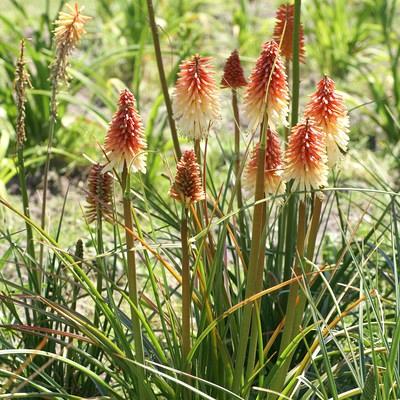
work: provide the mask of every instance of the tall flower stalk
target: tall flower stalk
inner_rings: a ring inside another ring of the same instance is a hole
[[[28,72],[26,71],[24,53],[25,45],[24,40],[21,40],[20,45],[20,54],[16,64],[15,79],[15,85],[14,83],[16,98],[17,112],[16,129],[18,169],[18,173],[22,197],[23,211],[27,219],[30,219],[30,211],[26,180],[24,160],[24,143],[26,139],[25,124],[25,114],[26,92],[26,88],[30,86],[30,81]],[[33,232],[31,224],[27,221],[25,222],[26,230],[27,250],[29,257],[29,261],[28,262],[36,288],[39,292],[41,276],[40,271],[35,264],[35,251],[33,239]],[[34,268],[36,268],[36,272],[34,272]]]
[[[293,271],[293,277],[302,277],[304,255],[312,259],[314,249],[314,245],[318,228],[321,207],[320,200],[316,200],[309,238],[308,252],[305,254],[307,226],[306,213],[306,196],[312,191],[317,191],[322,187],[327,185],[328,170],[324,135],[308,117],[305,122],[297,124],[292,130],[286,154],[284,178],[292,183],[292,190],[300,190],[300,201],[298,215],[296,250],[297,255]],[[283,353],[297,334],[303,313],[306,299],[304,293],[300,290],[300,283],[296,280],[290,287],[285,317],[285,323],[282,335],[279,356]],[[292,357],[288,355],[271,382],[271,389],[275,391],[280,392],[288,371]],[[314,198],[323,197],[316,192]],[[277,395],[271,395],[270,399],[275,399]],[[305,272],[309,272],[306,267]]]
[[[127,276],[129,293],[129,297],[132,303],[131,310],[132,329],[135,347],[136,360],[141,364],[144,364],[144,358],[143,341],[141,329],[141,324],[138,312],[140,312],[140,305],[138,295],[136,263],[133,220],[131,206],[130,185],[130,172],[145,172],[146,168],[146,157],[145,153],[146,145],[144,134],[142,119],[136,109],[136,102],[134,96],[128,89],[123,89],[120,94],[118,109],[114,115],[110,124],[105,141],[105,152],[109,162],[104,170],[113,169],[122,174],[121,179],[121,187],[123,195],[123,206],[127,254]],[[145,375],[141,367],[137,368],[137,384],[140,398],[146,398],[145,381]]]
[[[170,127],[175,153],[176,160],[181,157],[181,151],[178,136],[177,130],[173,116],[173,113],[171,101],[168,89],[168,85],[165,73],[159,37],[158,30],[155,18],[154,6],[152,0],[147,0],[147,6],[149,18],[156,58],[159,75],[160,80],[163,93],[164,100],[167,110],[168,120]]]
[[[186,150],[177,165],[177,170],[175,178],[169,192],[170,196],[183,204],[181,227],[182,257],[182,356],[185,363],[190,350],[190,339],[191,335],[190,322],[191,298],[190,268],[189,255],[188,228],[188,212],[191,205],[205,198],[205,194],[202,186],[200,174],[200,168],[197,162],[194,150]]]
[[[238,103],[238,90],[248,84],[244,76],[244,72],[242,68],[238,51],[234,50],[226,61],[224,68],[224,73],[221,82],[221,88],[230,88],[232,97],[232,107],[234,118],[234,151],[235,161],[236,195],[238,211],[243,208],[243,201],[241,179],[241,174],[242,170],[241,166],[240,143],[240,119]],[[238,219],[239,223],[240,237],[242,249],[246,249],[247,245],[245,235],[244,215],[242,211],[239,211]]]
[[[43,188],[41,218],[41,228],[44,230],[46,223],[48,178],[56,119],[57,119],[57,95],[61,81],[66,83],[68,78],[67,71],[70,56],[73,50],[79,42],[81,38],[86,32],[84,26],[91,18],[82,14],[83,8],[80,8],[76,2],[74,6],[66,5],[68,12],[60,11],[58,18],[55,22],[55,28],[54,32],[56,52],[55,59],[51,66],[51,78],[50,117],[48,139],[45,165],[44,169]],[[43,246],[41,243],[40,250],[40,269],[43,265]]]
[[[265,194],[265,165],[266,149],[268,145],[267,130],[268,126],[272,127],[279,123],[286,124],[288,93],[285,68],[279,56],[279,48],[276,42],[272,41],[264,44],[261,53],[251,74],[245,97],[245,109],[250,121],[251,127],[254,129],[260,126],[260,138],[256,174],[255,197],[256,205],[254,206],[252,236],[249,264],[246,279],[246,287],[245,298],[248,298],[260,290],[262,286],[265,255],[266,231],[266,213]],[[234,392],[239,393],[241,387],[246,355],[248,360],[248,371],[252,369],[252,365],[255,355],[258,331],[253,327],[254,335],[250,343],[250,348],[247,354],[250,328],[255,305],[251,304],[244,307],[240,326],[239,341],[232,387]],[[256,324],[255,318],[252,324]]]
[[[181,235],[182,255],[182,360],[183,368],[190,373],[191,369],[187,359],[191,348],[191,301],[192,295],[190,265],[190,254],[188,230],[188,219],[190,206],[200,200],[205,199],[205,194],[202,185],[200,173],[200,168],[197,162],[195,153],[192,149],[184,152],[180,160],[177,165],[177,169],[175,179],[169,191],[169,195],[176,200],[182,203]],[[185,397],[190,398],[190,392],[185,393]]]

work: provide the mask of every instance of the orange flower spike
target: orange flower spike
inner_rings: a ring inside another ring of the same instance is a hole
[[[277,9],[276,16],[276,20],[273,34],[273,38],[280,46],[280,50],[282,55],[288,60],[292,60],[293,56],[293,41],[294,19],[294,4],[283,4]],[[299,60],[303,63],[305,58],[304,37],[304,31],[303,26],[304,25],[300,24],[299,37]]]
[[[211,126],[216,120],[220,118],[219,104],[217,94],[217,86],[214,77],[214,73],[210,62],[211,58],[196,55],[181,63],[180,68],[179,77],[176,84],[173,96],[173,105],[174,117],[182,135],[194,140],[205,138],[207,136]]]
[[[105,150],[109,163],[106,167],[107,170],[115,169],[119,171],[123,171],[124,163],[133,172],[146,172],[146,141],[144,137],[144,131],[141,117],[136,109],[136,101],[133,94],[127,89],[123,89],[120,94],[118,110],[114,115],[110,124],[105,140]]]
[[[171,197],[185,204],[186,207],[189,207],[191,203],[194,203],[205,198],[205,194],[202,185],[200,173],[200,168],[196,160],[196,156],[194,150],[186,150],[177,165],[177,170],[175,179],[170,189],[169,194]]]
[[[247,82],[244,76],[244,72],[242,68],[238,51],[235,49],[227,59],[224,68],[224,73],[220,84],[222,88],[227,88],[236,89],[247,85]]]
[[[98,211],[102,217],[108,220],[112,220],[112,210],[111,206],[112,202],[112,185],[113,179],[110,173],[103,171],[104,166],[95,163],[90,170],[88,178],[88,190],[86,200],[87,204],[86,209],[86,217],[89,224],[96,220]]]
[[[305,115],[314,119],[316,123],[326,135],[326,141],[328,161],[329,167],[333,167],[336,163],[342,159],[342,153],[346,152],[349,139],[348,135],[349,129],[349,117],[342,96],[335,91],[335,84],[333,80],[326,76],[318,83],[316,92],[311,95],[311,100],[306,108]]]
[[[261,53],[251,74],[249,80],[247,87],[244,101],[245,111],[249,119],[251,129],[254,131],[263,120],[265,111],[268,117],[268,123],[271,128],[275,130],[275,126],[281,124],[287,126],[287,121],[289,94],[285,67],[279,55],[279,51],[278,44],[272,40],[263,45]]]
[[[307,118],[305,122],[301,122],[292,128],[292,132],[290,136],[285,158],[284,174],[283,178],[287,181],[293,180],[292,191],[298,190],[305,193],[300,196],[304,198],[306,193],[312,190],[317,190],[327,185],[327,180],[328,172],[325,140],[323,132],[316,126],[313,120]]]
[[[285,193],[286,185],[282,178],[283,167],[279,137],[276,133],[269,128],[267,131],[267,141],[265,157],[265,170],[264,174],[265,178],[265,192],[272,195],[282,195]],[[253,150],[249,161],[245,169],[243,183],[244,187],[249,194],[254,195],[256,183],[259,144],[258,142]],[[282,204],[284,198],[278,198],[276,203]]]

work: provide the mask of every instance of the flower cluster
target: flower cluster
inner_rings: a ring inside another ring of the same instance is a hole
[[[177,165],[177,169],[175,179],[170,189],[169,194],[171,197],[181,202],[186,206],[196,202],[205,198],[205,194],[202,185],[199,166],[196,160],[196,156],[194,150],[186,150]]]
[[[68,58],[72,51],[80,40],[82,36],[86,33],[84,26],[91,18],[82,14],[84,7],[79,8],[78,4],[76,2],[74,6],[68,4],[66,5],[68,12],[60,11],[58,18],[55,22],[55,30],[54,30],[56,50],[56,58],[52,68],[52,78],[56,80],[67,80],[67,75],[66,71],[68,64]]]
[[[145,173],[146,167],[146,141],[144,137],[143,125],[141,117],[136,109],[136,102],[133,94],[127,89],[123,89],[120,94],[118,109],[114,115],[110,124],[105,141],[105,150],[109,163],[106,167],[107,170],[115,169],[119,171],[123,170],[124,166],[133,172],[141,171]]]
[[[307,118],[305,121],[300,123],[293,127],[286,152],[284,172],[284,178],[286,181],[293,180],[292,191],[300,190],[303,198],[308,191],[317,190],[327,185],[327,180],[328,172],[326,151],[324,134],[315,123],[312,119]]]
[[[291,60],[293,57],[293,42],[294,20],[294,4],[282,4],[278,9],[276,13],[276,21],[273,34],[273,38],[276,42],[280,44],[280,49],[281,53],[287,60]],[[299,60],[303,63],[305,58],[304,39],[304,30],[302,24],[300,24],[299,37]]]
[[[335,91],[335,84],[333,80],[326,76],[318,83],[316,92],[311,95],[311,100],[306,109],[305,114],[306,116],[314,119],[317,124],[326,136],[326,141],[328,161],[328,166],[333,167],[342,157],[342,153],[346,152],[349,139],[348,135],[349,127],[349,120],[346,108],[344,104],[342,96]]]
[[[242,68],[238,51],[235,49],[227,59],[224,68],[224,73],[221,82],[221,88],[228,88],[235,89],[246,86],[247,82],[244,76],[244,72]]]
[[[92,223],[99,216],[108,220],[112,220],[112,210],[111,206],[112,202],[112,185],[113,179],[111,174],[107,172],[103,172],[103,166],[97,163],[91,166],[88,178],[88,186],[86,200],[87,204],[86,209],[86,218],[88,223]]]
[[[289,95],[285,67],[279,55],[279,48],[277,43],[273,40],[263,44],[262,51],[250,76],[245,96],[244,107],[250,123],[250,128],[254,130],[265,120],[266,115],[268,119],[268,125],[273,129],[280,124],[286,126],[287,122],[288,106]]]
[[[264,182],[264,188],[265,192],[274,195],[282,195],[285,193],[286,185],[282,178],[283,167],[280,143],[277,133],[268,128],[266,135],[267,142],[266,143],[265,159]],[[246,166],[243,183],[244,183],[244,187],[249,193],[254,194],[254,190],[256,185],[258,156],[259,152],[259,144],[258,142],[253,150],[249,161]],[[282,199],[280,198],[278,202],[281,203]]]
[[[173,96],[173,104],[174,116],[180,129],[181,134],[186,137],[195,140],[199,140],[206,137],[212,125],[220,117],[219,104],[217,94],[217,88],[212,67],[210,63],[211,58],[194,55],[192,58],[181,63],[180,68],[179,77],[176,84]]]
[[[17,105],[17,119],[16,126],[17,142],[18,146],[22,146],[26,139],[25,126],[25,114],[26,92],[26,88],[31,85],[29,75],[25,68],[24,49],[24,40],[21,40],[20,47],[20,55],[17,62],[15,74],[15,80],[14,84],[15,88]]]

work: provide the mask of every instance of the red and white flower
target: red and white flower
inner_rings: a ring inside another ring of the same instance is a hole
[[[196,55],[181,63],[179,75],[173,95],[173,107],[174,117],[177,122],[180,132],[184,136],[194,140],[199,140],[207,136],[213,123],[220,118],[220,113],[217,92],[217,86],[214,77],[213,69],[210,63],[211,58]]]
[[[124,165],[133,172],[139,171],[146,172],[146,141],[144,137],[143,123],[141,117],[136,109],[136,102],[133,94],[127,89],[123,89],[120,94],[118,109],[113,117],[108,130],[105,141],[105,150],[109,163],[106,167],[107,170],[115,169],[119,171],[123,171]]]
[[[262,123],[266,115],[268,118],[268,124],[273,130],[278,125],[287,125],[288,104],[289,98],[287,79],[285,67],[279,54],[278,44],[273,40],[263,44],[262,51],[250,76],[245,96],[244,103],[245,111],[249,119],[250,125],[250,129],[254,130]]]
[[[267,142],[266,145],[264,179],[264,192],[273,195],[282,195],[285,193],[286,185],[282,178],[283,168],[280,143],[278,135],[270,129],[268,129],[266,135]],[[250,158],[246,166],[244,173],[243,185],[245,189],[249,194],[254,195],[255,191],[257,175],[257,169],[259,149],[259,142],[253,150]],[[280,197],[276,199],[279,205],[283,202],[283,198]]]
[[[326,143],[329,168],[332,167],[343,158],[342,154],[346,152],[349,140],[348,131],[349,133],[349,117],[342,97],[335,89],[335,84],[333,80],[326,76],[318,83],[316,92],[311,95],[311,100],[306,108],[305,115],[313,119],[315,122],[326,135]]]
[[[318,190],[327,185],[328,172],[326,151],[325,136],[313,120],[307,118],[305,121],[298,124],[292,128],[292,130],[285,156],[284,178],[287,182],[293,180],[292,190],[304,192],[301,196],[304,198],[305,194],[313,190]]]

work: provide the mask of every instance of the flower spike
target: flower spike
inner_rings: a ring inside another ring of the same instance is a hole
[[[112,220],[112,184],[113,180],[112,175],[108,172],[103,172],[104,166],[97,164],[93,164],[90,170],[88,178],[88,190],[86,200],[87,204],[85,213],[88,223],[91,223],[96,220],[98,215],[108,220]]]
[[[304,199],[306,193],[312,190],[318,190],[322,187],[327,186],[327,179],[328,173],[325,138],[323,133],[318,127],[313,120],[307,118],[305,122],[302,122],[293,127],[286,152],[284,171],[284,179],[287,181],[293,180],[292,191],[298,190],[305,193],[300,196]]]
[[[224,73],[221,82],[221,88],[227,88],[236,89],[247,85],[247,82],[244,76],[244,72],[241,64],[239,55],[238,50],[234,50],[231,54],[227,59],[224,68]]]
[[[220,116],[216,82],[213,77],[214,73],[210,62],[211,58],[196,55],[181,63],[180,68],[179,77],[176,84],[173,96],[173,105],[174,117],[182,135],[194,140],[198,140],[207,137],[209,131],[211,126]]]
[[[196,156],[194,150],[186,150],[177,165],[177,170],[175,179],[170,189],[169,194],[171,197],[183,203],[188,207],[193,203],[194,203],[205,198],[205,194],[202,185],[200,173],[200,168],[196,160]]]
[[[72,51],[86,32],[83,26],[92,18],[82,14],[84,7],[79,8],[78,3],[74,3],[74,7],[67,3],[66,5],[68,12],[60,11],[58,18],[55,22],[55,27],[54,31],[56,50],[56,59],[52,66],[52,79],[61,80],[67,80],[66,70],[68,63],[68,58]]]
[[[273,38],[280,46],[280,50],[282,55],[288,60],[292,60],[293,56],[293,41],[294,19],[294,4],[283,4],[277,9],[276,16],[276,20],[273,34]],[[303,63],[305,58],[304,39],[304,29],[302,24],[300,22],[299,39],[299,60]]]
[[[287,79],[284,65],[279,55],[279,51],[278,44],[272,40],[263,45],[261,53],[251,74],[245,96],[245,111],[249,119],[251,129],[254,130],[264,121],[265,111],[268,117],[268,123],[271,128],[275,130],[275,126],[281,124],[287,126],[288,103],[289,97]]]
[[[25,122],[25,104],[27,100],[26,95],[26,88],[31,86],[30,78],[25,66],[26,63],[24,57],[25,42],[21,39],[20,46],[20,55],[17,62],[15,73],[15,80],[14,84],[16,96],[17,110],[16,135],[17,133],[17,146],[22,147],[26,139]]]
[[[136,102],[133,94],[127,89],[123,89],[120,94],[118,110],[114,115],[110,124],[105,141],[105,150],[109,163],[106,167],[106,171],[114,168],[119,171],[123,170],[124,164],[133,172],[146,172],[146,155],[145,150],[147,145],[144,136],[143,124],[141,117],[136,108]]]
[[[311,100],[306,108],[305,115],[314,119],[316,123],[326,135],[326,141],[328,161],[329,167],[332,167],[343,158],[342,153],[346,153],[349,140],[348,134],[349,128],[349,117],[342,96],[335,91],[335,84],[333,80],[326,76],[318,83],[316,92],[311,95]]]
[[[282,178],[283,167],[281,155],[281,149],[278,135],[270,129],[268,129],[266,134],[267,138],[265,158],[265,170],[264,174],[265,184],[264,183],[265,192],[272,195],[284,195],[286,186]],[[255,188],[256,184],[259,147],[259,143],[258,142],[253,150],[249,161],[247,164],[244,174],[243,185],[246,190],[249,194],[254,195]],[[277,204],[282,204],[283,198],[277,198]]]

